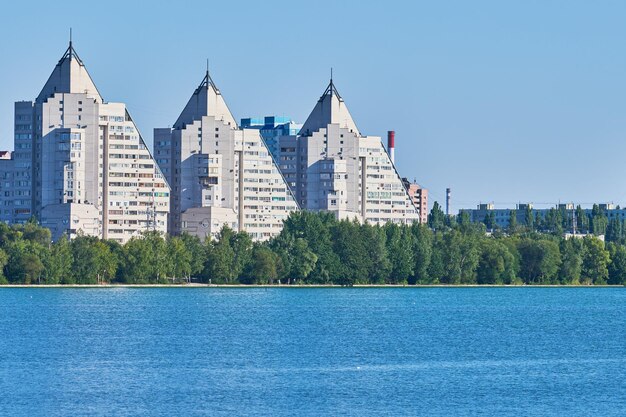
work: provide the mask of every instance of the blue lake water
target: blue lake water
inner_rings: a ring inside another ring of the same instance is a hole
[[[317,289],[209,288],[106,288],[100,289],[0,288],[0,416],[63,416],[72,415],[117,416],[153,415],[172,416],[380,416],[385,415],[470,416],[622,416],[626,415],[626,288],[321,288]]]

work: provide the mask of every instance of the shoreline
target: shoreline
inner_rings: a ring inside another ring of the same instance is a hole
[[[482,284],[428,284],[406,285],[384,284],[363,284],[347,286],[324,284],[288,285],[284,284],[280,285],[256,284],[245,285],[243,284],[216,284],[194,283],[188,283],[184,284],[28,284],[12,284],[0,285],[0,290],[3,288],[101,288],[105,289],[116,288],[239,288],[243,289],[248,288],[300,289],[307,288],[336,288],[340,289],[359,288],[443,288],[625,288],[625,285],[574,285],[570,284],[558,285],[536,284],[538,285]]]

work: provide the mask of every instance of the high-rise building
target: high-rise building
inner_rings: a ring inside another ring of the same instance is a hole
[[[360,133],[346,105],[331,79],[329,84],[301,129],[298,135],[281,136],[279,140],[280,150],[279,164],[286,179],[301,207],[315,211],[331,211],[339,218],[348,218],[380,224],[388,222],[411,223],[418,220],[418,211],[408,194],[379,136],[365,136]]]
[[[419,222],[425,224],[428,220],[428,190],[415,182],[411,182],[406,178],[401,179],[408,193],[419,213]]]
[[[260,118],[245,118],[241,119],[241,127],[243,128],[258,129],[259,130],[264,141],[275,161],[278,161],[280,156],[280,148],[278,143],[278,139],[280,136],[291,135],[297,135],[303,124],[294,123],[289,117],[279,116],[267,116],[262,119]]]
[[[14,179],[13,177],[14,163],[11,151],[0,151],[0,222],[6,223],[10,223],[12,219],[13,207],[13,195]]]
[[[193,94],[172,128],[159,128],[154,130],[155,156],[172,188],[169,230],[170,234],[190,233],[203,239],[209,236],[216,236],[223,226],[227,225],[235,230],[246,230],[254,240],[265,240],[279,234],[289,213],[299,208],[262,139],[258,129],[243,129],[239,127],[208,72]]]
[[[124,104],[105,102],[70,41],[69,46],[57,64],[35,101],[24,101],[15,103],[15,150],[13,156],[13,193],[11,222],[24,222],[33,216],[52,231],[53,239],[57,239],[64,233],[71,237],[81,233],[124,242],[145,230],[166,231],[169,208],[169,188]]]

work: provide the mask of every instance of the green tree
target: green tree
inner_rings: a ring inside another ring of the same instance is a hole
[[[365,255],[368,259],[368,275],[363,283],[382,284],[393,279],[392,272],[392,263],[389,255],[387,233],[385,227],[376,226],[366,223],[361,228],[360,232],[365,250]]]
[[[289,284],[294,280],[301,280],[301,282],[306,282],[309,275],[313,270],[317,262],[317,255],[310,249],[306,240],[302,238],[297,238],[290,234],[282,234],[273,239],[270,245],[279,258],[278,268],[279,272],[279,278]]]
[[[579,204],[576,208],[575,212],[577,227],[577,231],[580,233],[588,233],[589,229],[589,218]]]
[[[291,253],[294,261],[292,262],[290,272],[291,272],[290,279],[301,279],[306,282],[309,275],[315,268],[318,257],[309,247],[307,241],[301,238],[297,238],[294,242],[293,249]]]
[[[204,276],[212,282],[219,282],[231,284],[236,282],[239,277],[242,273],[250,258],[252,246],[252,242],[248,234],[244,232],[237,233],[225,225],[220,232],[217,241],[207,243],[207,253]]]
[[[73,274],[73,281],[79,284],[95,284],[108,281],[113,277],[115,277],[118,266],[118,259],[111,252],[110,247],[98,238],[90,236],[79,236],[72,240],[71,245],[73,262],[72,266]]]
[[[65,283],[68,277],[72,276],[72,267],[73,261],[71,245],[65,234],[52,245],[48,256],[46,256],[43,262],[45,270],[44,274],[45,284],[54,284]]]
[[[235,277],[238,277],[243,271],[245,267],[251,258],[252,250],[253,243],[251,237],[245,232],[238,232],[233,235],[232,245],[234,252],[233,268]]]
[[[609,252],[610,262],[608,266],[608,272],[609,274],[607,283],[613,285],[626,285],[626,247],[619,244],[610,243],[606,246]]]
[[[496,239],[491,238],[480,241],[480,256],[477,269],[477,284],[509,284],[514,283],[516,275],[517,266],[515,257],[509,252],[508,247]]]
[[[415,263],[413,276],[409,282],[411,284],[427,284],[432,282],[429,272],[432,254],[433,234],[431,230],[424,224],[413,223],[411,227],[411,232],[413,236],[413,255]]]
[[[220,232],[221,238],[216,241],[212,241],[208,242],[206,248],[207,252],[203,276],[210,282],[217,283],[233,283],[237,277],[236,277],[232,268],[234,257],[234,251],[232,247],[230,234],[234,232],[225,226]]]
[[[585,250],[583,255],[582,274],[583,282],[591,284],[606,284],[608,277],[609,277],[608,266],[610,262],[609,252],[604,248],[604,242],[599,239],[592,237],[585,237],[583,240]]]
[[[488,210],[483,221],[485,225],[487,230],[492,231],[497,227],[496,221],[495,218],[495,212],[492,210]]]
[[[201,240],[197,236],[193,236],[187,233],[182,233],[180,237],[185,247],[185,251],[190,254],[190,267],[189,276],[186,277],[189,282],[193,276],[198,276],[203,272],[206,255],[206,248],[202,244]]]
[[[538,210],[535,214],[534,226],[534,230],[545,230],[545,227],[544,220],[539,211]]]
[[[552,233],[559,236],[563,234],[563,219],[560,211],[555,208],[550,208],[546,215],[543,223],[544,227],[544,231]]]
[[[393,223],[387,223],[384,227],[386,234],[386,244],[388,256],[391,264],[391,272],[388,283],[393,284],[407,284],[409,276],[413,275],[415,263],[413,249],[412,235],[406,226],[401,227]]]
[[[295,238],[302,238],[306,241],[311,251],[318,257],[314,268],[309,275],[308,282],[321,284],[330,283],[332,279],[337,277],[342,266],[341,262],[337,254],[333,248],[333,240],[331,230],[337,222],[333,214],[326,212],[315,213],[307,211],[301,211],[297,212],[292,212],[285,222],[281,235],[291,235]]]
[[[279,259],[277,255],[267,246],[260,244],[254,244],[252,251],[252,255],[243,275],[241,282],[245,284],[273,284],[278,277],[277,266]]]
[[[125,243],[124,248],[124,256],[122,264],[123,271],[122,274],[124,282],[136,284],[147,284],[153,282],[153,267],[152,262],[151,249],[145,240],[140,237],[134,237]]]
[[[479,250],[477,236],[473,234],[462,235],[458,230],[451,230],[443,234],[443,239],[437,241],[438,247],[438,251],[441,255],[442,269],[442,274],[439,279],[441,283],[452,284],[471,284],[476,282],[476,270],[478,265],[480,253]]]
[[[605,242],[613,242],[623,244],[624,242],[624,234],[623,221],[617,218],[614,218],[609,221],[608,226],[606,229]]]
[[[507,230],[509,234],[514,234],[516,233],[518,228],[517,223],[517,211],[515,210],[510,210],[509,213],[509,217]]]
[[[40,245],[46,248],[51,242],[51,233],[49,229],[42,227],[38,225],[35,219],[30,219],[27,223],[23,224],[18,224],[14,225],[15,229],[20,231],[23,239]]]
[[[561,230],[566,231],[571,231],[572,229],[572,222],[573,224],[572,218],[571,211],[566,208],[566,205],[560,205],[559,208],[559,216],[561,220]]]
[[[438,230],[442,229],[445,223],[445,215],[438,202],[435,201],[428,217],[428,226],[433,230]]]
[[[178,237],[170,237],[167,241],[167,251],[168,263],[167,261],[168,269],[167,274],[171,277],[174,282],[176,278],[184,278],[187,282],[191,275],[192,267],[192,252],[188,250],[182,238]]]
[[[38,256],[32,253],[26,253],[20,257],[20,267],[24,274],[24,283],[28,284],[31,283],[38,282],[40,278],[44,268],[43,264]]]
[[[528,230],[532,231],[535,229],[533,212],[530,204],[526,204],[524,216],[525,221],[525,225]]]
[[[520,256],[520,270],[519,274],[523,281],[528,284],[554,284],[561,262],[559,247],[556,242],[549,240],[542,240],[522,239],[518,245],[518,249]]]
[[[43,261],[48,255],[48,249],[36,241],[24,240],[20,237],[16,237],[16,239],[8,243],[4,248],[8,257],[8,261],[5,266],[4,271],[6,277],[10,283],[18,283],[23,284],[40,283],[44,269]]]
[[[463,228],[464,227],[466,228],[470,226],[471,220],[469,212],[462,209],[456,219],[458,224],[459,225]]]
[[[8,280],[6,278],[4,274],[4,269],[9,259],[7,254],[4,250],[0,249],[0,285],[4,285],[8,284]]]
[[[560,283],[565,284],[578,284],[581,277],[584,247],[582,241],[576,238],[569,239],[562,239],[560,245],[560,249],[562,262],[559,271],[559,275]]]
[[[124,248],[121,243],[111,239],[101,241],[108,248],[104,250],[108,258],[104,261],[111,264],[103,266],[103,269],[107,269],[107,272],[103,278],[105,280],[121,282],[125,282],[123,274],[122,260],[125,259]]]
[[[358,222],[352,222],[343,220],[336,223],[332,229],[333,243],[334,251],[342,262],[341,266],[338,270],[338,274],[332,278],[335,283],[346,286],[351,286],[364,280],[368,275],[370,268],[371,259],[367,258],[367,250],[362,240],[357,238],[359,225]]]
[[[594,204],[592,209],[591,218],[591,230],[594,235],[598,236],[606,234],[606,230],[608,225],[608,220],[603,210],[596,204]]]

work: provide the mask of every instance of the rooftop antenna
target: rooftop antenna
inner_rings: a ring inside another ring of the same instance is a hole
[[[68,56],[70,60],[73,58],[74,53],[72,43],[72,29],[70,26],[69,31],[69,43],[68,52]]]
[[[209,72],[209,60],[207,57],[206,62],[206,72],[208,78]]]

